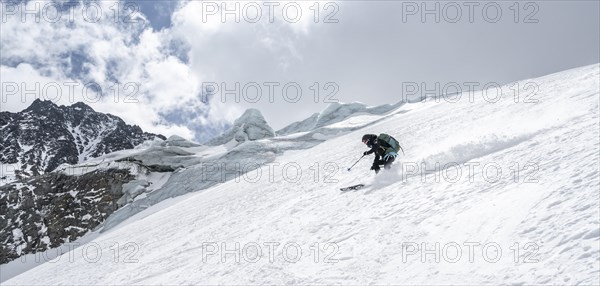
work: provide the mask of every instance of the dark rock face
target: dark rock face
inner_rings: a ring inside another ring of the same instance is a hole
[[[108,114],[96,112],[90,107],[83,103],[77,103],[70,106],[58,106],[50,101],[42,101],[37,99],[28,108],[18,113],[0,112],[0,163],[12,165],[18,178],[25,178],[42,174],[53,170],[63,163],[74,164],[82,162],[89,158],[97,157],[112,152],[125,149],[130,149],[146,140],[153,139],[157,137],[166,140],[164,136],[144,132],[137,126],[128,125],[118,117]]]
[[[75,240],[102,222],[119,207],[117,202],[123,195],[123,184],[133,180],[134,176],[126,170],[116,169],[98,170],[78,176],[72,176],[59,173],[50,173],[27,180],[10,184],[0,187],[0,265],[26,254],[44,251]]]

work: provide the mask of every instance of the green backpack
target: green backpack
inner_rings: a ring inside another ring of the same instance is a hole
[[[389,149],[392,149],[397,153],[401,150],[404,155],[404,152],[398,141],[396,139],[389,135],[384,133],[381,133],[377,138],[378,141],[388,143],[386,144],[392,148],[387,148],[386,152],[384,153],[387,153],[392,150]]]

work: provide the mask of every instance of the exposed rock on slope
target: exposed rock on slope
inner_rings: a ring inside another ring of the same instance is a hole
[[[135,178],[127,170],[109,169],[96,171],[78,176],[64,174],[57,172],[49,173],[26,181],[8,184],[0,188],[0,264],[4,264],[25,254],[39,252],[73,241],[95,227],[103,221],[119,207],[118,201],[123,195],[123,185]]]

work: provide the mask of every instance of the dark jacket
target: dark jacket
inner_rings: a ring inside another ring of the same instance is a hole
[[[384,155],[387,149],[391,147],[390,145],[383,141],[379,142],[376,138],[372,138],[369,142],[370,147],[371,145],[371,149],[364,154],[369,155],[375,153],[376,158],[374,159],[376,160],[380,159],[378,158]]]
[[[371,145],[372,146],[370,150],[365,153],[367,155],[371,155],[369,154],[375,153],[376,157],[378,157],[383,156],[385,152],[385,148],[384,148],[378,144],[380,143],[376,143]]]

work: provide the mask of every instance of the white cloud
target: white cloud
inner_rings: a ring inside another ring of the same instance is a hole
[[[237,108],[229,108],[218,103],[214,103],[219,112],[210,111],[213,104],[207,106],[201,103],[201,84],[200,73],[194,71],[186,64],[170,53],[169,47],[173,37],[167,29],[155,33],[148,25],[122,23],[114,19],[115,2],[109,1],[93,2],[103,10],[102,18],[94,23],[80,17],[70,18],[66,13],[55,23],[48,23],[42,14],[38,23],[32,15],[23,22],[19,14],[9,15],[3,24],[1,41],[2,53],[1,57],[2,65],[0,70],[4,86],[17,84],[18,91],[2,103],[2,110],[17,111],[24,109],[35,99],[36,95],[30,95],[22,102],[22,86],[30,89],[37,84],[41,86],[37,97],[51,99],[58,104],[71,104],[78,101],[84,101],[98,111],[111,113],[124,119],[127,123],[138,125],[148,132],[156,132],[168,135],[176,134],[190,139],[194,139],[194,131],[184,122],[169,122],[160,116],[186,106],[197,106],[201,124],[222,126],[224,121],[232,120],[231,113],[238,113]],[[105,96],[99,101],[86,99],[82,96],[84,84],[99,83]],[[19,11],[25,9],[42,11],[46,1],[31,1],[20,6]],[[48,84],[62,86],[62,98],[58,99],[55,94],[40,94]],[[78,86],[70,99],[67,94],[69,82],[77,82]],[[135,91],[129,83],[134,83],[137,88],[135,92],[136,104],[125,98]],[[73,15],[81,15],[81,2],[79,7],[71,8],[76,11]],[[2,2],[2,13],[6,12],[7,4]]]
[[[303,55],[297,49],[296,44],[309,33],[313,19],[309,3],[297,2],[291,4],[284,2],[274,7],[273,19],[269,17],[268,4],[259,1],[262,17],[258,23],[246,23],[244,16],[253,17],[252,11],[241,15],[241,23],[236,23],[230,14],[224,24],[220,15],[208,15],[203,22],[203,9],[212,4],[201,1],[182,2],[172,16],[172,27],[154,32],[150,26],[142,23],[126,23],[114,19],[115,1],[90,2],[102,10],[102,16],[97,22],[89,21],[93,17],[83,18],[82,4],[72,7],[74,18],[65,12],[55,23],[49,23],[42,14],[39,22],[31,15],[23,22],[20,14],[9,15],[3,24],[1,42],[2,80],[31,86],[38,82],[44,84],[54,82],[62,86],[64,94],[69,82],[77,82],[75,97],[56,100],[57,104],[71,104],[77,101],[84,101],[97,110],[111,113],[150,132],[158,132],[167,135],[176,134],[191,139],[194,135],[194,128],[220,128],[238,117],[248,105],[230,101],[222,102],[219,96],[206,104],[201,101],[202,83],[210,81],[223,82],[248,79],[248,75],[263,81],[281,81],[280,74],[302,59]],[[99,83],[105,96],[99,101],[85,100],[83,87],[90,83]],[[15,111],[22,110],[34,100],[30,95],[26,101],[10,100],[2,104],[2,110]],[[44,11],[44,5],[55,2],[39,1],[28,1],[25,9]],[[165,116],[176,117],[180,110],[187,111],[185,120],[165,120]],[[135,83],[137,104],[124,99],[133,92],[130,83]],[[302,13],[301,20],[293,24],[288,20],[294,17],[296,4]],[[181,54],[181,49],[188,49],[189,62],[184,62],[176,56]],[[239,2],[241,9],[256,2]],[[288,19],[283,14],[283,7],[289,7]],[[145,16],[138,14],[137,18],[145,20]],[[4,2],[0,9],[7,9]]]

